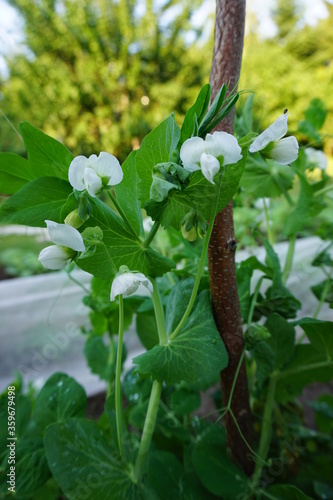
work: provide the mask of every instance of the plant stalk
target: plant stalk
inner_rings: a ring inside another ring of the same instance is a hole
[[[115,398],[116,420],[117,434],[119,450],[121,458],[125,461],[125,453],[123,440],[122,423],[122,404],[121,381],[122,352],[123,343],[124,323],[124,317],[123,296],[119,294],[119,329],[118,342],[117,355],[116,366],[115,389]]]
[[[285,282],[286,282],[290,274],[292,267],[293,260],[295,249],[296,238],[296,234],[295,234],[290,237],[287,256],[283,273],[282,278],[284,283]]]

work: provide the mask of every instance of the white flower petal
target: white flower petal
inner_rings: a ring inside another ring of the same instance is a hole
[[[200,160],[202,172],[204,176],[210,183],[215,184],[213,180],[215,176],[218,172],[220,169],[220,164],[218,160],[213,155],[204,153],[201,156],[201,162]]]
[[[101,190],[102,186],[102,181],[101,179],[93,168],[88,167],[87,169],[86,167],[84,174],[84,178],[85,186],[89,194],[93,197],[95,197],[97,193]]]
[[[293,162],[297,159],[298,155],[299,146],[297,141],[294,136],[289,136],[291,137],[284,138],[276,142],[273,148],[269,153],[269,156],[277,162],[283,165],[287,165]]]
[[[205,142],[202,138],[198,137],[193,137],[186,140],[183,144],[180,150],[180,157],[183,163],[185,169],[191,172],[195,171],[200,170],[200,158],[203,152],[205,152]]]
[[[305,149],[305,153],[309,162],[316,165],[316,167],[324,171],[327,167],[327,158],[324,152],[320,150],[317,150],[311,147],[309,147]]]
[[[75,251],[83,252],[85,249],[84,243],[81,234],[73,227],[69,225],[65,224],[59,224],[52,221],[46,220],[45,222],[47,226],[48,231],[50,238],[55,244],[70,248]]]
[[[232,135],[225,132],[216,131],[212,134],[207,134],[205,141],[206,145],[205,152],[216,157],[223,156],[223,165],[226,165],[236,163],[242,159],[241,149],[236,138]]]
[[[52,245],[43,249],[40,253],[38,259],[45,268],[53,270],[56,270],[64,268],[70,260],[71,256],[66,250],[65,248],[56,245]]]
[[[88,159],[83,156],[79,156],[74,158],[69,167],[68,177],[69,181],[73,188],[79,191],[86,189],[84,181],[84,174],[85,170],[88,165]]]
[[[276,121],[272,124],[257,137],[251,145],[248,152],[253,153],[258,152],[265,148],[270,142],[274,142],[280,140],[287,132],[288,124],[287,126],[288,113],[279,116]]]
[[[117,296],[122,294],[125,297],[131,295],[137,291],[140,284],[143,284],[148,290],[152,292],[153,288],[151,282],[141,273],[137,273],[127,272],[116,276],[112,283],[110,300],[113,301]]]
[[[96,161],[92,167],[95,171],[99,177],[109,178],[108,185],[117,185],[122,181],[123,177],[123,172],[120,163],[116,157],[106,152],[101,152]]]

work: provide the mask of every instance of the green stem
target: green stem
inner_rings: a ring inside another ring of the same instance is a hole
[[[142,436],[136,461],[134,469],[134,481],[138,482],[142,477],[152,438],[155,426],[156,420],[159,404],[162,388],[162,383],[155,380],[153,384],[149,402],[148,410],[146,415],[144,427]]]
[[[71,272],[67,272],[69,279],[76,284],[81,287],[81,289],[87,293],[88,294],[92,293],[91,292],[88,288],[86,288],[82,283],[72,276]]]
[[[155,315],[156,319],[160,345],[164,345],[168,343],[168,339],[165,328],[164,313],[163,307],[156,280],[152,278],[149,279],[153,285],[152,299],[154,308]]]
[[[274,242],[273,235],[270,225],[269,216],[267,207],[266,202],[264,197],[263,199],[264,211],[265,215],[267,230],[267,234],[269,243],[273,246]]]
[[[290,273],[292,266],[295,248],[296,238],[296,234],[295,234],[290,237],[288,251],[284,269],[282,277],[284,283],[285,282],[286,282],[290,274]]]
[[[245,354],[245,349],[243,349],[241,356],[239,360],[237,368],[233,382],[231,389],[227,407],[228,410],[231,411],[231,404],[234,391],[236,383],[237,383],[238,376],[242,365]]]
[[[259,294],[262,282],[266,277],[267,276],[261,276],[256,286],[252,299],[250,307],[249,312],[247,323],[249,325],[251,324],[254,311],[255,307],[257,303],[257,299]]]
[[[317,318],[325,301],[327,295],[329,291],[331,283],[331,273],[328,277],[323,289],[322,292],[319,303],[314,313],[313,317],[316,318]]]
[[[192,308],[196,299],[197,293],[199,287],[204,266],[209,243],[212,231],[217,210],[219,197],[222,184],[223,174],[220,179],[218,188],[216,192],[210,220],[206,235],[204,241],[203,247],[199,264],[198,270],[195,281],[194,286],[188,305],[182,318],[172,334],[170,336],[170,340],[174,340],[177,336],[183,327],[192,310]]]
[[[135,230],[129,221],[126,215],[120,206],[116,198],[112,193],[111,191],[107,190],[108,195],[111,200],[122,218],[127,227],[133,236],[138,242],[142,243],[141,239],[140,238]]]
[[[149,247],[159,228],[160,224],[158,221],[155,221],[147,237],[143,242],[143,246],[144,248],[148,248]]]
[[[119,327],[118,344],[116,366],[115,389],[115,399],[116,419],[117,435],[120,455],[123,460],[125,460],[125,453],[123,441],[122,422],[122,405],[121,382],[122,353],[123,342],[124,324],[124,319],[123,296],[119,294]]]
[[[107,362],[107,366],[109,367],[113,365],[115,357],[115,346],[114,341],[112,335],[110,335],[109,352],[109,354]],[[114,377],[112,373],[112,378],[108,381],[107,386],[107,391],[106,396],[107,398],[112,394],[114,385]]]
[[[333,190],[333,184],[331,184],[327,186],[316,192],[315,195],[316,198],[324,194],[325,194],[330,191]]]
[[[308,371],[313,369],[322,368],[333,366],[333,360],[326,360],[328,361],[324,361],[306,365],[298,366],[297,368],[284,371],[285,372],[279,372],[276,376],[277,379],[281,379],[287,377],[291,375],[297,374],[301,372]]]
[[[261,476],[263,467],[264,467],[269,450],[271,438],[272,416],[274,404],[276,383],[276,376],[272,375],[269,382],[266,402],[263,417],[261,434],[258,453],[260,460],[257,462],[254,473],[252,483],[255,487],[259,483]]]

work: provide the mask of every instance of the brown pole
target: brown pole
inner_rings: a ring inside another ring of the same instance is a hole
[[[233,205],[232,201],[216,217],[208,250],[210,282],[214,316],[217,327],[224,342],[229,355],[229,366],[221,372],[221,384],[223,405],[227,405],[236,372],[244,347],[240,309],[235,270],[235,240],[233,220]],[[212,66],[210,78],[213,99],[223,83],[229,84],[229,90],[233,89],[239,80],[241,65],[243,46],[245,14],[245,0],[217,0],[216,8],[215,40]],[[236,383],[231,404],[231,409],[243,435],[247,442],[252,446],[252,422],[247,380],[246,367],[243,361]],[[232,415],[228,412],[225,417],[224,422],[227,434],[227,442],[232,459],[242,467],[246,474],[251,475],[253,471],[254,462],[249,458],[250,452],[234,422]],[[230,113],[215,129],[230,133],[234,132],[234,113]]]

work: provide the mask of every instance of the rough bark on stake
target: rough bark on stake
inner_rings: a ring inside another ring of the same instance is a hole
[[[233,219],[233,206],[231,201],[226,208],[217,215],[215,221],[209,247],[209,269],[213,309],[216,325],[224,342],[229,355],[229,365],[221,374],[221,383],[223,404],[227,404],[236,372],[244,347],[240,309],[235,270],[235,241]],[[212,100],[223,83],[230,83],[229,90],[237,84],[240,73],[243,45],[245,13],[245,0],[217,0],[214,50],[210,82],[212,86]],[[237,380],[233,395],[231,408],[243,435],[248,443],[252,444],[252,422],[245,362],[243,361]],[[234,422],[230,413],[227,413],[224,421],[227,433],[227,442],[233,460],[239,464],[248,475],[252,475],[254,462],[249,457],[249,450]],[[234,114],[230,113],[225,120],[220,123],[216,129],[232,133],[234,128]]]

